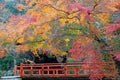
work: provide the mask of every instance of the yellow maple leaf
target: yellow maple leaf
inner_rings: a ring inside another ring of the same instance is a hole
[[[46,21],[46,18],[48,22],[49,21],[53,19],[57,14],[58,12],[54,9],[49,6],[45,6],[41,11],[43,16]]]
[[[6,36],[7,35],[5,31],[0,31],[0,38],[2,38]]]
[[[97,14],[97,18],[104,24],[107,24],[108,23],[110,19],[109,20],[110,14],[108,13],[100,13],[102,14]]]
[[[41,26],[40,27],[38,33],[39,34],[44,34],[51,29],[50,25],[47,23]]]
[[[17,46],[16,51],[17,52],[25,52],[29,50],[29,45],[27,44],[23,45],[21,45]]]
[[[116,7],[117,4],[119,4],[119,2],[114,2],[110,3],[107,7],[109,7],[107,8],[113,11],[117,11],[118,9]]]
[[[6,41],[12,42],[14,40],[11,38],[7,38]]]
[[[61,52],[61,54],[59,55],[64,56],[68,54],[65,52]]]
[[[45,34],[40,35],[43,37],[41,38],[47,39],[47,35]]]
[[[24,42],[24,38],[21,38],[16,41],[19,43],[23,43]]]
[[[69,38],[65,38],[65,40],[64,38],[65,42],[69,42],[70,41]]]
[[[22,50],[24,51],[28,51],[30,49],[29,44],[25,44],[24,46],[23,44]]]
[[[61,23],[61,25],[65,25],[67,21],[68,23],[68,20],[66,19],[59,19],[59,20]]]
[[[34,37],[30,36],[28,38],[29,41],[33,41],[34,39]]]
[[[82,13],[80,16],[80,23],[83,23],[85,18],[85,14]]]

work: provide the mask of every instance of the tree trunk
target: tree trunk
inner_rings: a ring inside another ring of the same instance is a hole
[[[16,64],[16,59],[14,57],[14,67]]]

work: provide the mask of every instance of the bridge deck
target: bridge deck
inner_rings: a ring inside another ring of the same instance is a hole
[[[21,80],[20,76],[2,76],[0,79],[1,80]]]
[[[104,62],[100,63],[102,62],[94,63],[86,63],[80,62],[82,63],[53,63],[37,64],[22,64],[22,62],[20,66],[15,66],[14,70],[14,74],[17,76],[26,77],[89,77],[91,75],[96,76],[94,77],[98,76],[102,76],[110,78],[115,78],[117,75],[117,71],[115,66],[113,62]]]

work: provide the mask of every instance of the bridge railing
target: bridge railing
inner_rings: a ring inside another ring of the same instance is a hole
[[[53,77],[51,76],[55,77],[59,76],[60,77],[69,77],[71,76],[75,77],[73,76],[78,77],[89,77],[90,75],[95,76],[113,77],[113,78],[117,76],[117,71],[115,66],[113,62],[106,62],[90,63],[86,63],[83,62],[79,63],[53,63],[37,64],[25,64],[21,63],[20,66],[15,66],[14,70],[14,74],[17,76],[25,77],[36,76],[45,77],[43,76]]]

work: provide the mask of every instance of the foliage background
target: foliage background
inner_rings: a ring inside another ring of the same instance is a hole
[[[110,61],[114,61],[116,66],[119,68],[120,64],[119,65],[120,57],[120,0],[0,0],[0,52],[1,50],[0,57],[0,70],[6,70],[4,71],[12,70],[14,65],[19,64],[21,62],[27,61],[30,62],[34,61],[36,57],[40,59],[41,60],[43,60],[43,55],[45,55],[50,58],[52,57],[56,57],[58,61],[58,62],[63,60],[63,56],[67,56],[67,62],[74,62],[78,61],[83,62],[89,62],[87,61],[93,62]]]

